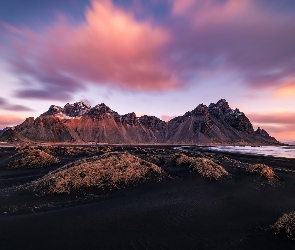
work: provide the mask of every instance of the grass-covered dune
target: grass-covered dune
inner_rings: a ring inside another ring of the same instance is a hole
[[[149,179],[160,179],[165,175],[163,170],[155,164],[143,160],[128,153],[120,152],[114,152],[110,153],[107,153],[101,156],[96,156],[76,161],[68,164],[48,174],[32,183],[34,190],[42,195],[51,194],[76,192],[82,189],[93,187],[96,187],[102,189],[109,189],[119,188],[128,185],[134,185],[138,183],[143,182]]]

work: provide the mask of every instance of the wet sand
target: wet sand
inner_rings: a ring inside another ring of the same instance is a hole
[[[19,170],[0,170],[0,249],[7,249],[295,249],[295,242],[282,235],[276,236],[273,231],[267,229],[272,224],[285,212],[295,211],[294,187],[295,179],[295,159],[289,159],[270,157],[208,152],[204,149],[202,153],[216,158],[232,177],[215,181],[205,180],[186,166],[160,165],[171,177],[158,182],[147,182],[134,187],[127,187],[118,191],[104,192],[94,189],[81,193],[67,194],[39,197],[32,193],[12,189],[18,185],[22,185],[34,180],[59,167],[59,165],[41,169]],[[274,168],[276,174],[280,179],[273,182],[269,182],[261,177],[247,174],[243,168],[244,164],[263,163]],[[1,152],[0,162],[12,152]],[[64,161],[75,160],[66,157]],[[126,147],[127,150],[132,151],[132,147]]]

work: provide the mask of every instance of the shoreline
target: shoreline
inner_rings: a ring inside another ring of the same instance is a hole
[[[205,147],[216,146],[249,146],[253,147],[266,146],[294,146],[295,148],[295,145],[283,143],[242,143],[244,142],[236,143],[136,143],[132,144],[128,143],[124,144],[116,143],[106,143],[84,142],[86,143],[79,142],[75,143],[71,142],[53,142],[35,141],[37,142],[27,143],[18,143],[0,142],[0,148],[3,147],[27,146],[102,146],[100,147],[109,146],[122,146],[127,147],[125,146],[142,147],[163,146],[167,147],[184,146],[201,146]]]

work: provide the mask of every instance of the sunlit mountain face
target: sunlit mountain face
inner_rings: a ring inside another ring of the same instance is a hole
[[[135,112],[138,116],[152,115],[166,121],[182,114],[201,103],[208,105],[215,100],[226,99],[233,109],[240,108],[251,121],[255,130],[259,127],[263,128],[272,136],[281,141],[295,141],[295,49],[295,3],[291,0],[282,1],[226,0],[172,0],[154,1],[132,0],[92,0],[37,1],[5,0],[0,2],[0,129],[20,124],[28,117],[37,117],[52,104],[61,106],[83,100],[93,106],[99,103],[106,103],[120,114]]]

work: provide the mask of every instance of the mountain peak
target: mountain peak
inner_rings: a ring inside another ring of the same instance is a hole
[[[225,112],[229,110],[230,108],[229,104],[228,103],[225,99],[221,99],[214,105],[223,112]]]
[[[91,105],[83,101],[79,101],[81,102],[77,102],[72,105],[82,108],[86,108],[90,109],[91,107]]]
[[[216,105],[227,104],[229,103],[225,100],[227,99],[220,99],[216,104]]]
[[[198,115],[208,115],[209,113],[208,107],[202,103],[203,104],[199,104],[192,112],[193,114]]]
[[[67,103],[64,107],[63,112],[66,116],[73,117],[81,116],[86,113],[91,109],[91,106],[88,104],[84,102],[77,102],[73,104],[71,104]]]
[[[96,104],[95,108],[100,109],[109,108],[105,103],[102,103],[97,105]]]
[[[109,116],[115,117],[114,118],[115,120],[119,119],[119,114],[111,109],[103,103],[102,103],[100,104],[99,104],[90,109],[87,113],[87,115],[93,118],[97,118],[102,119],[102,117]]]
[[[265,130],[260,128],[259,126],[255,132],[256,135],[264,136],[265,137],[269,137],[269,135]]]
[[[259,137],[261,137],[265,140],[271,142],[277,142],[275,138],[269,135],[265,130],[260,128],[259,126],[255,132],[255,135]]]
[[[48,110],[49,111],[47,111],[42,114],[41,115],[41,116],[45,116],[56,115],[63,112],[63,108],[59,107],[61,106],[51,105]]]
[[[102,113],[113,112],[113,110],[111,110],[108,106],[103,103],[102,103],[100,104],[99,104],[92,108],[93,109],[98,110]]]
[[[216,103],[211,103],[209,106],[209,112],[214,116],[219,119],[221,117],[225,114],[228,113],[232,112],[232,110],[229,106],[227,101],[225,99],[221,99],[215,104]]]

